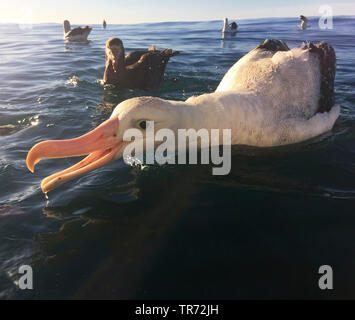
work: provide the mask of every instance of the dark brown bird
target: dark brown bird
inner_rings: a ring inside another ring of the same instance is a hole
[[[105,55],[106,57],[106,66],[103,79],[107,84],[112,84],[120,88],[143,89],[149,89],[158,86],[162,80],[166,66],[170,58],[180,53],[177,51],[173,52],[173,49],[157,50],[152,45],[148,50],[134,51],[125,56],[124,46],[121,40],[117,38],[110,38],[106,43]]]

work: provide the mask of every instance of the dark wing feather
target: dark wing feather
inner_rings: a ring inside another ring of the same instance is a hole
[[[138,51],[133,51],[125,56],[125,65],[128,66],[133,64],[139,61],[139,60],[142,56],[143,55],[149,51],[146,50],[136,50]]]
[[[303,46],[303,50],[308,50],[312,53],[317,55],[319,59],[320,67],[321,78],[320,89],[320,97],[317,112],[321,113],[324,112],[329,112],[333,106],[335,102],[334,91],[334,85],[336,69],[336,55],[333,47],[324,42],[321,42],[314,45],[310,42],[309,42]]]
[[[125,65],[128,66],[134,64],[140,60],[140,59],[144,54],[153,52],[155,53],[159,53],[163,52],[159,50],[155,50],[155,46],[151,46],[148,50],[139,50],[133,51],[125,56]],[[171,56],[174,56],[179,54],[181,52],[177,51],[173,51]]]
[[[178,52],[173,52],[172,49],[166,49],[161,51],[157,50],[153,51],[149,51],[142,55],[140,59],[135,64],[125,67],[129,70],[135,70],[139,72],[143,78],[142,80],[145,83],[144,88],[150,88],[159,85],[162,80],[165,70],[167,64],[170,58],[171,57],[178,54]]]
[[[282,51],[286,51],[290,50],[286,44],[286,43],[281,40],[275,39],[266,39],[258,45],[255,49],[261,49],[273,52]]]

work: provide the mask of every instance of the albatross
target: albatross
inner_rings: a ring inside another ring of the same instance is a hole
[[[299,27],[299,29],[303,30],[307,29],[308,25],[308,21],[307,17],[303,16],[305,15],[300,15],[301,24],[297,26]]]
[[[223,35],[225,33],[236,33],[237,31],[238,26],[236,22],[228,23],[228,18],[225,18],[224,21],[224,23],[222,31]]]
[[[87,41],[88,36],[91,32],[92,28],[88,26],[83,27],[79,27],[72,29],[71,28],[70,22],[66,19],[63,23],[64,35],[64,39],[68,41]]]
[[[115,109],[109,119],[87,134],[70,140],[51,140],[38,143],[29,152],[26,160],[28,169],[33,173],[36,164],[43,158],[61,158],[88,155],[83,160],[68,169],[54,174],[44,179],[41,184],[42,191],[46,193],[71,180],[122,157],[125,146],[130,143],[123,140],[123,135],[127,129],[134,128],[140,130],[144,140],[147,121],[154,121],[154,131],[167,127],[175,132],[180,128],[207,129],[231,129],[231,144],[236,145],[247,145],[261,147],[286,145],[300,142],[322,134],[331,130],[339,114],[339,106],[334,105],[334,82],[336,62],[335,52],[331,46],[323,42],[316,44],[306,43],[301,47],[290,50],[284,41],[269,39],[261,43],[232,66],[223,78],[215,92],[191,97],[184,101],[166,100],[154,97],[137,97],[121,102]]]
[[[155,45],[151,46],[148,50],[134,51],[125,56],[125,50],[122,41],[117,38],[110,38],[106,43],[105,53],[106,59],[106,65],[103,78],[104,82],[108,84],[112,84],[120,88],[143,89],[149,89],[158,86],[161,82],[168,62],[170,58],[179,54],[179,51],[173,51],[172,49],[156,50]]]

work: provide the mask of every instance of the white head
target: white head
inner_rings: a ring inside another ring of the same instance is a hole
[[[144,97],[139,97],[126,100],[122,102],[116,107],[111,116],[111,118],[117,117],[120,123],[120,130],[119,134],[123,134],[124,131],[131,128],[136,128],[141,130],[141,121],[154,121],[156,130],[163,128],[168,128],[175,131],[184,124],[186,125],[184,117],[186,109],[189,109],[184,102],[166,100],[155,97],[146,96]]]
[[[66,33],[70,31],[71,30],[71,26],[69,21],[67,20],[66,19],[63,23],[64,33]]]
[[[154,121],[154,132],[162,128],[168,128],[176,132],[178,128],[184,128],[184,118],[189,108],[182,102],[169,101],[152,97],[140,97],[127,100],[119,104],[113,112],[110,118],[90,132],[78,138],[67,140],[54,140],[44,141],[35,145],[28,154],[26,161],[29,170],[33,172],[35,164],[44,158],[61,158],[88,155],[85,159],[70,168],[58,173],[52,175],[44,179],[41,184],[42,191],[45,193],[54,189],[64,183],[93,170],[94,170],[122,157],[124,148],[129,142],[123,141],[123,136],[126,130],[132,128],[140,130],[144,140],[147,121]]]

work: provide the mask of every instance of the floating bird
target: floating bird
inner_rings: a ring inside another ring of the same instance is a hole
[[[231,129],[231,143],[263,147],[291,144],[306,140],[331,130],[339,114],[339,106],[334,106],[334,83],[336,63],[335,53],[332,47],[323,42],[316,44],[308,43],[299,48],[289,49],[285,43],[279,40],[268,40],[261,43],[232,66],[223,78],[215,92],[191,97],[185,101],[164,100],[156,97],[141,97],[129,99],[120,103],[113,112],[110,118],[92,131],[80,137],[69,140],[56,140],[40,142],[31,149],[26,160],[29,170],[33,172],[35,164],[44,158],[61,158],[88,155],[85,159],[68,169],[45,178],[41,184],[42,191],[46,193],[66,182],[105,165],[116,159],[121,158],[127,142],[122,139],[127,129],[134,128],[140,130],[145,140],[148,120],[154,121],[154,131],[167,127],[177,133],[177,129],[192,128],[197,130],[205,127],[210,133],[212,129]]]
[[[115,85],[120,88],[147,89],[158,86],[162,80],[166,66],[170,58],[178,54],[178,51],[173,52],[173,49],[156,50],[155,46],[151,46],[148,50],[140,51],[134,51],[126,56],[122,41],[116,38],[110,38],[106,43],[105,56],[106,54],[106,66],[103,78],[105,83]]]
[[[236,22],[233,22],[228,24],[228,18],[225,18],[224,21],[224,25],[222,31],[222,33],[233,33],[237,32],[237,30],[238,26]]]
[[[107,24],[105,20],[103,20],[103,28],[106,29]]]
[[[307,28],[308,26],[308,20],[305,16],[301,15],[300,16],[301,23],[302,24],[298,25],[299,29],[303,30]]]
[[[72,29],[71,28],[70,22],[67,20],[65,20],[63,24],[64,32],[64,39],[68,41],[87,41],[88,36],[90,33],[92,29],[92,28],[88,26],[83,27],[79,27]]]

